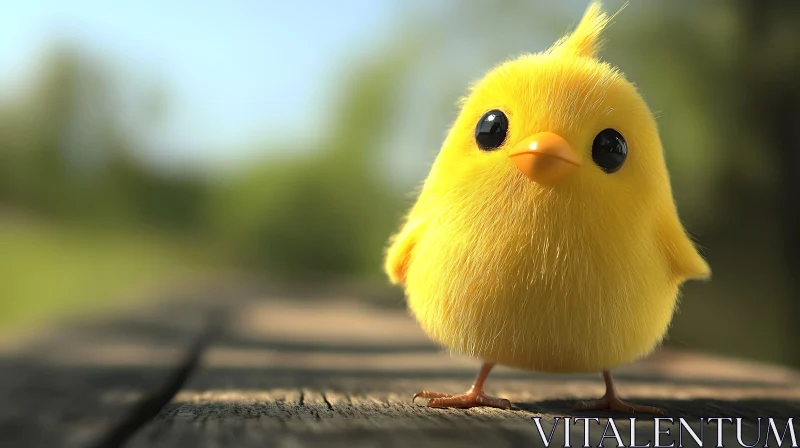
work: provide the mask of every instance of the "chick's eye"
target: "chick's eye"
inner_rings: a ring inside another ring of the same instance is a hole
[[[592,149],[592,157],[594,162],[605,172],[610,174],[619,170],[626,160],[628,151],[626,140],[618,131],[609,128],[602,131],[594,138]]]
[[[491,110],[483,115],[477,124],[475,132],[475,141],[482,150],[489,151],[499,148],[505,140],[508,129],[508,120],[505,114],[499,110]]]

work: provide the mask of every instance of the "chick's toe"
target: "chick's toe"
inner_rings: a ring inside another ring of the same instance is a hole
[[[428,391],[422,391],[415,394],[412,399],[412,404],[418,398],[428,399],[439,398],[445,398],[454,396],[454,394],[448,394],[436,392]]]
[[[511,409],[511,403],[508,399],[492,397],[487,395],[482,392],[472,391],[462,394],[457,394],[453,395],[427,391],[416,393],[413,399],[420,398],[428,399],[427,406],[434,408],[458,408],[463,409],[475,407],[490,407],[502,409]]]

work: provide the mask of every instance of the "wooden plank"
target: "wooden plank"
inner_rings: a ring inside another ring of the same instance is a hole
[[[5,338],[0,348],[0,438],[4,447],[63,447],[116,446],[159,410],[165,400],[172,396],[189,370],[192,359],[202,348],[204,335],[209,331],[209,315],[221,315],[213,312],[215,303],[192,295],[172,297],[157,306],[144,309],[129,308],[124,313],[102,320],[65,325],[32,335],[13,339]]]
[[[235,446],[239,447],[290,446],[540,446],[541,438],[532,417],[540,417],[542,426],[549,431],[557,417],[599,417],[603,426],[609,416],[622,417],[617,426],[626,444],[630,437],[628,415],[570,411],[575,400],[599,397],[603,392],[602,382],[597,375],[542,375],[503,368],[494,370],[487,384],[488,392],[511,399],[517,409],[507,411],[492,409],[448,410],[432,409],[410,402],[412,394],[422,388],[446,392],[464,392],[478,370],[478,361],[446,354],[430,343],[404,311],[378,308],[347,300],[311,301],[267,300],[247,302],[235,312],[225,333],[205,352],[199,370],[156,418],[131,440],[129,446]],[[683,417],[699,432],[701,417],[745,417],[743,436],[748,444],[755,442],[755,417],[776,417],[781,430],[788,417],[800,415],[800,373],[786,369],[698,354],[664,350],[644,361],[620,370],[616,375],[620,391],[626,398],[662,407],[670,417]],[[635,436],[640,443],[653,438],[655,422],[643,415]],[[570,425],[570,438],[577,447],[583,443],[583,425]],[[604,427],[590,421],[593,446],[597,446]],[[706,446],[716,445],[716,427],[705,427]],[[726,446],[736,443],[736,429],[731,427],[723,433]],[[563,446],[564,428],[561,422],[552,446]],[[686,433],[683,446],[694,446]],[[670,437],[664,437],[661,444],[669,444]],[[605,446],[616,446],[612,438]]]

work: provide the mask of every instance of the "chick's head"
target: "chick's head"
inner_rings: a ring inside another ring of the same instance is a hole
[[[474,86],[469,96],[462,101],[462,109],[443,146],[434,169],[440,181],[460,190],[472,189],[480,195],[489,190],[511,191],[520,201],[541,201],[546,197],[615,198],[614,208],[635,210],[639,203],[658,197],[670,200],[669,182],[654,117],[635,87],[615,68],[597,58],[600,34],[610,19],[597,4],[592,4],[573,33],[542,53],[525,55],[496,67]]]

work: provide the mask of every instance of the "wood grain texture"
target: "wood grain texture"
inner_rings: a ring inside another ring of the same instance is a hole
[[[223,334],[205,352],[199,368],[169,404],[127,444],[132,447],[159,446],[241,447],[384,446],[541,446],[542,439],[532,418],[537,416],[548,433],[557,417],[599,417],[601,425],[590,420],[592,445],[597,447],[609,416],[614,416],[624,441],[630,441],[629,415],[570,411],[575,400],[600,397],[604,389],[599,375],[544,375],[503,368],[495,369],[487,383],[487,392],[511,399],[516,409],[505,411],[492,409],[438,410],[411,403],[411,395],[421,389],[455,393],[467,390],[477,371],[480,362],[446,354],[430,343],[404,311],[373,307],[349,300],[304,301],[271,299],[249,301],[238,306]],[[617,371],[618,389],[626,399],[662,407],[669,417],[683,417],[699,432],[701,417],[744,417],[744,441],[752,445],[759,433],[755,418],[775,417],[782,430],[788,418],[800,415],[800,374],[780,367],[719,358],[703,354],[662,350],[649,358]],[[643,415],[636,429],[639,444],[653,439],[655,421]],[[583,445],[584,428],[581,423],[569,426],[572,446]],[[704,446],[716,445],[716,426],[705,426]],[[732,446],[737,439],[734,426],[724,427],[724,446]],[[564,446],[564,425],[560,421],[553,446]],[[660,441],[668,445],[675,435],[675,424],[671,434]],[[695,446],[684,432],[683,446]],[[616,446],[614,439],[607,439],[604,446]],[[764,446],[764,430],[762,426],[759,446]]]
[[[156,395],[170,392],[163,389],[187,359],[189,348],[206,329],[215,303],[192,297],[173,297],[158,306],[137,310],[133,308],[102,321],[92,321],[57,327],[32,335],[5,340],[0,349],[0,445],[12,447],[84,447],[114,444],[119,434],[132,429],[129,425],[144,416],[133,414],[152,412],[144,405],[159,406]]]

